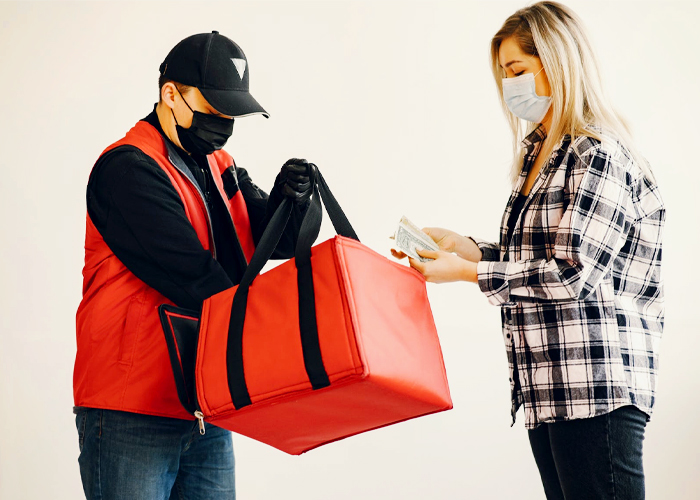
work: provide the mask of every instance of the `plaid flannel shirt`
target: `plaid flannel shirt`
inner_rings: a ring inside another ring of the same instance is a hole
[[[645,176],[620,143],[605,133],[603,142],[586,136],[564,138],[540,171],[514,227],[510,243],[506,241],[510,211],[546,136],[541,125],[522,142],[525,149],[523,168],[503,214],[499,245],[473,238],[484,254],[477,267],[479,285],[491,304],[501,306],[502,327],[511,375],[513,424],[518,408],[524,404],[526,428],[532,429],[543,423],[596,416],[632,403],[651,416],[658,368],[658,349],[664,321],[664,301],[661,274],[661,242],[665,211],[657,184]],[[507,249],[510,260],[502,260]]]

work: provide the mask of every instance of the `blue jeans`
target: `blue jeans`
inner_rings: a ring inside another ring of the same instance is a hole
[[[115,500],[119,499],[138,500],[225,500],[235,499],[234,457],[230,432],[205,423],[205,435],[200,435],[197,421],[190,421],[100,409],[78,408],[76,419],[80,450],[79,463],[84,492],[88,500]]]
[[[645,496],[645,491],[642,455],[642,446],[647,418],[646,414],[633,406],[625,406],[610,413],[590,418],[539,425],[537,429],[528,431],[532,451],[540,473],[547,500],[642,500]]]

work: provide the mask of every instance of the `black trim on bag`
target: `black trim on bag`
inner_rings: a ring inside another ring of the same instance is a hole
[[[199,312],[181,308],[166,304],[161,304],[158,309],[161,324],[165,337],[179,400],[185,409],[192,414],[198,409],[195,386],[195,370],[199,323]]]

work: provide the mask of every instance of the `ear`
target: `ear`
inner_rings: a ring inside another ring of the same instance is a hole
[[[177,90],[173,82],[167,82],[162,86],[161,91],[161,99],[169,108],[174,109],[174,104],[175,94]]]

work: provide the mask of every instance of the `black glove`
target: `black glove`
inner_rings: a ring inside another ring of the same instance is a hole
[[[275,187],[285,196],[290,198],[297,204],[302,204],[311,198],[313,185],[311,180],[313,165],[309,163],[304,159],[293,159],[288,160],[282,167],[275,181]]]

